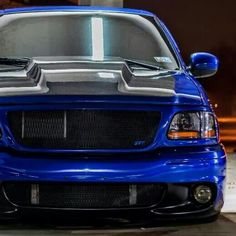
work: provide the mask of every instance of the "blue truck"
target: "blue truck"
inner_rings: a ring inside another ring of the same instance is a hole
[[[0,206],[0,218],[20,218],[34,213],[72,215],[79,217],[126,217],[151,221],[165,219],[216,219],[223,205],[223,193],[225,181],[226,157],[224,149],[219,140],[219,133],[217,120],[208,98],[198,79],[214,75],[218,68],[218,60],[214,55],[202,52],[192,54],[189,63],[185,65],[177,45],[164,23],[153,14],[145,11],[129,9],[86,7],[38,7],[0,10]]]

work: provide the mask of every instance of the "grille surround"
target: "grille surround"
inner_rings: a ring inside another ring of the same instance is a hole
[[[87,210],[96,209],[132,209],[151,208],[158,205],[163,198],[166,189],[165,185],[161,184],[112,184],[107,183],[103,184],[93,183],[43,183],[13,182],[8,182],[3,184],[3,190],[8,201],[15,205],[20,207],[58,209],[89,209]],[[32,186],[36,186],[37,184],[39,200],[32,202]],[[136,185],[136,202],[132,200],[132,196],[135,196],[129,191]]]
[[[146,111],[114,110],[102,110],[80,109],[78,110],[61,110],[49,111],[45,110],[41,111],[11,111],[7,113],[9,126],[13,137],[17,143],[23,147],[31,149],[74,150],[99,150],[142,149],[151,145],[154,141],[159,125],[161,116],[159,111]]]

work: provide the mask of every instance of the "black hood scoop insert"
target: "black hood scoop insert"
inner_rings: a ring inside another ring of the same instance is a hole
[[[45,94],[48,95],[122,95],[155,96],[162,96],[169,97],[175,95],[175,83],[174,72],[162,71],[152,71],[144,70],[133,73],[124,61],[104,61],[100,62],[88,61],[56,61],[52,60],[50,61],[34,59],[26,69],[20,71],[0,73],[0,96]]]

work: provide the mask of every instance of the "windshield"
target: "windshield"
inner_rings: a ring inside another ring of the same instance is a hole
[[[49,13],[46,12],[42,13],[22,13],[9,15],[5,15],[0,18],[0,57],[18,57],[16,58],[26,57],[71,56],[88,57],[94,60],[101,61],[108,57],[117,57],[130,60],[134,60],[158,66],[167,69],[174,69],[178,68],[177,62],[157,28],[152,22],[145,18],[137,15],[114,13],[103,13],[99,14],[93,13],[70,12],[66,13],[54,12]]]

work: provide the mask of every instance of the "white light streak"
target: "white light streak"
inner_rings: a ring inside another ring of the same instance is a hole
[[[104,41],[103,24],[103,19],[101,18],[93,17],[92,20],[92,59],[96,61],[102,61],[104,58]]]

